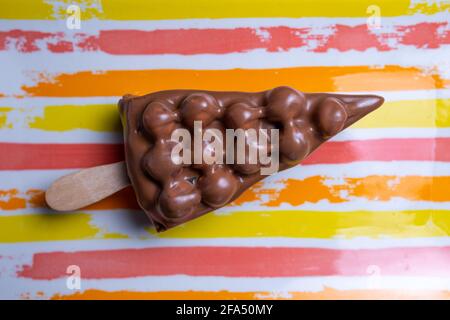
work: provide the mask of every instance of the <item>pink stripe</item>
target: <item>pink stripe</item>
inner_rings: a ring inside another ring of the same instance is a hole
[[[8,143],[0,143],[0,170],[20,170],[43,169],[59,169],[84,168],[121,161],[124,159],[123,150],[123,145],[119,144],[30,144]]]
[[[450,162],[450,138],[436,138],[434,139],[395,139],[361,140],[334,142],[327,142],[310,155],[302,164],[331,164],[348,163],[358,161],[443,161]],[[71,168],[82,168],[122,161],[124,157],[123,152],[123,145],[119,144],[34,144],[0,143],[0,170],[60,169]]]
[[[153,248],[95,251],[38,253],[33,256],[32,264],[23,266],[17,275],[26,278],[50,280],[67,276],[67,267],[71,265],[79,265],[83,279],[120,278],[147,276],[164,276],[181,274],[195,276],[261,277],[336,276],[371,276],[373,265],[378,268],[381,276],[395,275],[408,276],[435,276],[446,277],[450,276],[450,247],[404,248],[357,250],[338,250],[313,248],[259,247],[168,247],[166,248]]]
[[[322,164],[345,163],[359,161],[450,161],[450,138],[436,138],[432,139],[426,138],[417,138],[415,139],[387,139],[365,140],[360,140],[336,142],[327,142],[316,151],[311,154],[302,164]]]
[[[373,48],[380,51],[394,50],[403,45],[421,48],[437,48],[443,45],[450,44],[450,32],[447,21],[438,23],[423,23],[407,26],[397,26],[392,30],[371,30],[365,25],[350,26],[337,24],[321,28],[293,28],[284,26],[255,28],[213,29],[189,29],[144,31],[134,30],[104,30],[94,35],[78,33],[74,34],[55,33],[15,30],[0,32],[0,50],[13,49],[22,52],[33,52],[45,50],[56,53],[79,51],[100,51],[111,54],[123,55],[134,54],[182,54],[186,55],[207,53],[220,54],[239,52],[261,49],[271,52],[300,48],[315,52],[325,52],[331,49],[342,51],[356,50],[363,51]]]

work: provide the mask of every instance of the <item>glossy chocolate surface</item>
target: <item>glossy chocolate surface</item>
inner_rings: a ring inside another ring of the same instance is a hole
[[[223,132],[227,129],[279,129],[279,171],[296,165],[323,143],[381,105],[384,101],[382,97],[371,95],[346,95],[319,93],[304,93],[288,87],[278,87],[271,90],[255,93],[233,92],[216,92],[197,90],[179,90],[163,91],[141,96],[126,95],[118,102],[124,127],[125,150],[128,173],[140,205],[152,221],[159,232],[195,218],[231,202],[250,186],[265,177],[260,171],[262,163],[249,163],[248,158],[243,164],[208,164],[204,162],[190,165],[176,164],[171,160],[171,152],[176,143],[171,140],[172,132],[178,128],[194,129],[194,121],[202,120],[203,132],[213,128]],[[267,137],[267,146],[271,146],[270,137]],[[204,142],[203,147],[207,149],[208,145]],[[223,154],[230,152],[224,149]]]

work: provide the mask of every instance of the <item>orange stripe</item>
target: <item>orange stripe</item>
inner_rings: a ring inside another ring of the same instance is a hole
[[[31,189],[22,194],[16,189],[10,189],[8,190],[0,190],[0,210],[13,210],[22,209],[26,208],[28,203],[32,207],[41,207],[43,203],[43,191]]]
[[[388,66],[377,68],[365,66],[321,67],[306,67],[275,69],[192,70],[117,70],[98,73],[88,71],[69,74],[60,74],[50,79],[43,76],[39,82],[32,86],[23,86],[22,89],[28,94],[34,96],[119,96],[126,93],[143,94],[154,91],[178,88],[201,88],[207,90],[232,90],[255,91],[263,90],[281,85],[289,85],[304,91],[366,91],[389,90],[414,90],[444,88],[450,87],[449,80],[441,78],[438,74],[424,71],[418,68],[412,67]]]
[[[262,201],[264,195],[269,195],[269,200],[264,205],[276,207],[284,203],[288,203],[294,206],[298,206],[307,202],[316,203],[322,200],[327,200],[331,203],[339,203],[351,201],[355,197],[364,198],[368,200],[372,200],[387,201],[397,197],[413,201],[450,201],[450,193],[446,190],[450,190],[450,176],[444,176],[429,177],[423,176],[407,176],[403,177],[389,176],[381,176],[374,175],[361,178],[345,178],[334,180],[328,177],[318,176],[309,177],[302,180],[290,179],[284,180],[285,187],[281,189],[277,188],[264,188],[262,184],[254,186],[245,192],[243,196],[237,199],[233,204],[240,205],[246,202],[257,201]]]
[[[323,291],[315,292],[295,292],[281,293],[259,292],[241,292],[219,291],[170,291],[148,292],[118,291],[111,292],[94,289],[67,295],[61,295],[57,294],[51,297],[53,299],[76,300],[84,299],[89,300],[118,300],[122,299],[147,300],[184,300],[188,299],[197,300],[228,300],[232,299],[243,300],[274,299],[294,299],[301,300],[330,299],[334,300],[339,299],[450,299],[450,291],[390,290],[338,290],[326,287]]]
[[[388,201],[396,197],[414,201],[432,201],[439,202],[450,201],[450,193],[446,191],[450,189],[450,176],[438,176],[434,177],[420,176],[406,176],[402,177],[392,176],[381,176],[374,175],[361,178],[348,178],[334,179],[322,176],[312,176],[302,180],[292,179],[282,180],[284,188],[266,188],[262,182],[257,183],[249,189],[240,197],[232,203],[236,206],[249,202],[258,201],[263,202],[263,197],[268,195],[270,199],[262,204],[275,207],[287,202],[295,207],[307,202],[316,203],[324,199],[332,203],[341,203],[350,201],[356,197],[371,200]],[[23,209],[27,207],[45,207],[44,190],[29,190],[22,193],[16,189],[0,191],[0,210],[12,210]],[[132,187],[129,187],[95,204],[83,209],[87,210],[132,209],[139,209]]]
[[[32,189],[22,193],[16,189],[9,190],[0,191],[0,210],[14,210],[23,209],[29,207],[33,208],[46,207],[45,198],[45,191]],[[128,187],[111,196],[106,198],[99,202],[81,209],[85,210],[97,210],[120,209],[139,209],[139,205],[137,203],[133,189]]]

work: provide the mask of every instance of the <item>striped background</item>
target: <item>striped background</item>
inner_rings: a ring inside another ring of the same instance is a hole
[[[25,299],[118,298],[162,299],[167,298],[244,299],[431,298],[450,299],[450,122],[450,2],[426,0],[347,0],[343,6],[332,0],[290,0],[272,1],[242,0],[149,0],[86,0],[82,1],[2,0],[0,10],[0,297]],[[74,213],[55,214],[44,207],[43,192],[55,178],[80,168],[123,160],[121,129],[116,107],[117,98],[126,93],[141,94],[161,89],[192,88],[227,90],[261,90],[280,85],[290,85],[304,91],[376,93],[387,98],[384,106],[319,149],[301,165],[260,182],[230,206],[161,234],[156,234],[137,205],[131,189],[126,189],[99,203]],[[66,29],[66,7],[77,2],[82,10],[81,30]],[[374,3],[381,7],[381,28],[368,30],[366,8]],[[81,290],[70,290],[66,284],[70,264],[81,267]]]

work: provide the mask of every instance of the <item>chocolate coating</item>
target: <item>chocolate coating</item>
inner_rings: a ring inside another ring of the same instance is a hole
[[[198,181],[198,187],[200,188],[202,196],[202,201],[209,206],[213,208],[219,208],[229,203],[240,187],[239,179],[234,175],[232,170],[224,165],[212,165],[210,169],[205,171]]]
[[[167,184],[165,184],[159,197],[159,205],[158,210],[165,218],[173,220],[183,219],[184,217],[189,216],[194,213],[195,208],[198,206],[202,199],[200,191],[189,180],[181,179],[175,179]]]
[[[228,107],[225,116],[225,123],[228,128],[236,129],[240,128],[245,129],[253,128],[257,128],[259,123],[258,120],[263,117],[264,113],[264,108],[260,107],[255,107],[245,103],[241,102],[232,105]]]
[[[249,164],[247,151],[244,163],[225,164],[204,162],[190,165],[172,163],[171,152],[175,144],[170,138],[173,131],[178,128],[186,128],[192,132],[195,121],[202,121],[203,130],[219,130],[225,138],[225,129],[267,129],[276,128],[280,130],[279,152],[280,160],[279,171],[296,165],[327,140],[380,106],[384,101],[382,97],[371,95],[346,95],[319,93],[303,93],[289,87],[279,87],[271,90],[255,93],[233,92],[217,92],[198,90],[179,90],[163,91],[141,96],[126,95],[118,102],[124,129],[125,150],[128,173],[140,205],[152,221],[158,231],[162,231],[188,221],[229,203],[238,197],[246,189],[264,177],[260,172],[262,163]],[[208,142],[203,141],[205,152],[211,154]],[[271,145],[270,136],[264,136],[267,146]],[[257,149],[261,147],[256,140],[252,146]],[[231,151],[224,148],[223,155]]]
[[[207,126],[213,121],[221,117],[223,112],[223,108],[218,105],[218,103],[214,97],[205,93],[196,92],[191,94],[185,98],[181,104],[181,115],[184,123],[188,128],[192,128],[194,124],[194,121],[202,121],[203,126]]]
[[[341,131],[344,127],[348,116],[345,107],[343,103],[337,99],[332,97],[329,97],[324,100],[319,108],[317,116],[317,121],[322,132],[326,137],[332,136],[336,134]]]
[[[170,138],[171,134],[176,127],[180,127],[177,125],[178,115],[175,111],[171,110],[166,104],[161,102],[156,101],[147,105],[143,113],[142,125],[143,127],[149,135],[156,139],[157,138],[165,139]]]

